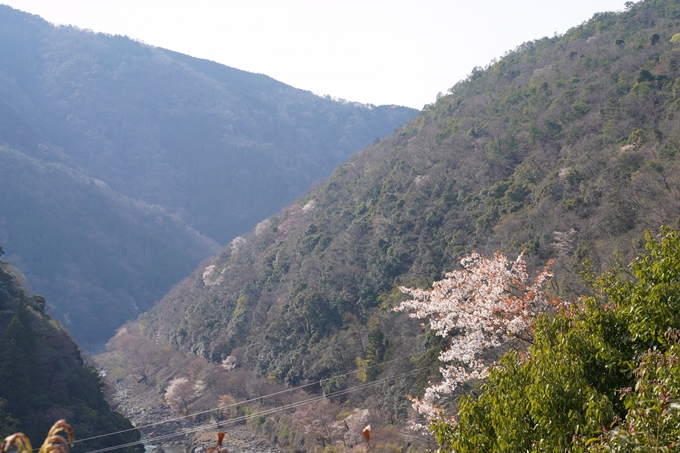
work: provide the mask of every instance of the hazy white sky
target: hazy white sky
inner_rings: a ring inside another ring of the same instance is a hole
[[[622,10],[624,0],[300,0],[1,0],[12,7],[38,15],[55,24],[70,24],[96,31],[125,35],[149,44],[216,61],[232,67],[265,74],[295,87],[363,103],[405,105],[420,109],[469,73],[474,66],[484,66],[492,59],[526,41],[563,32],[589,18],[596,12]]]

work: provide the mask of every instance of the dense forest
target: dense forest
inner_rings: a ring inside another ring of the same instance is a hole
[[[671,42],[676,24],[673,2],[641,2],[622,14],[602,14],[561,36],[527,43],[484,69],[479,68],[402,129],[339,166],[329,180],[307,196],[257,226],[252,234],[236,239],[213,260],[205,264],[142,319],[153,338],[219,362],[234,348],[252,342],[256,362],[264,374],[278,369],[280,378],[293,383],[310,373],[299,348],[310,352],[355,319],[361,325],[373,325],[373,316],[391,322],[391,315],[381,314],[390,303],[397,284],[426,286],[445,270],[454,268],[459,257],[472,250],[516,255],[523,249],[534,269],[556,257],[552,290],[558,295],[578,295],[582,287],[578,274],[585,259],[596,272],[611,264],[613,251],[632,258],[643,245],[642,231],[676,223],[680,209],[676,80],[680,70],[675,61],[680,43]],[[319,370],[319,377],[336,369]]]
[[[16,432],[24,432],[36,444],[40,444],[55,421],[66,418],[73,427],[79,440],[120,430],[128,432],[74,444],[73,452],[81,452],[139,440],[140,435],[124,417],[110,410],[102,392],[102,383],[95,369],[85,364],[76,345],[62,326],[45,313],[46,299],[39,295],[29,296],[20,282],[26,278],[6,262],[0,260],[0,439]],[[138,448],[130,448],[129,453],[137,452]]]
[[[496,249],[513,258],[523,250],[530,269],[539,269],[554,258],[548,293],[567,300],[600,291],[582,280],[582,275],[597,275],[644,252],[646,230],[657,231],[660,225],[677,225],[680,214],[680,123],[677,115],[680,93],[680,1],[648,0],[631,4],[621,13],[603,13],[562,35],[527,42],[484,68],[476,68],[411,122],[338,167],[330,179],[276,215],[259,223],[252,233],[238,238],[198,269],[136,323],[140,345],[151,339],[159,348],[168,347],[218,363],[235,364],[271,382],[288,385],[322,382],[317,390],[329,393],[363,382],[376,382],[375,389],[352,400],[351,406],[380,413],[385,426],[412,418],[405,394],[420,395],[430,379],[436,379],[437,355],[448,343],[391,309],[405,298],[397,285],[428,287],[445,271],[457,268],[460,257],[474,250],[491,255]],[[279,444],[295,449],[300,445],[278,437]],[[271,421],[264,422],[269,432],[276,432]]]
[[[201,261],[237,235],[253,228],[258,221],[282,209],[354,152],[384,136],[415,115],[415,110],[404,107],[363,105],[316,96],[259,74],[254,74],[140,43],[124,37],[53,25],[40,18],[0,4],[0,185],[0,239],[6,248],[7,260],[22,269],[35,289],[50,299],[49,312],[67,326],[81,346],[98,350],[123,322],[146,310]]]

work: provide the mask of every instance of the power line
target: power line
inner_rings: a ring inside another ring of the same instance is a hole
[[[439,367],[438,365],[427,367],[420,367],[413,370],[377,380],[372,382],[358,385],[324,395],[317,396],[300,401],[292,403],[279,407],[267,409],[253,414],[246,415],[222,422],[215,422],[206,424],[177,433],[167,434],[154,437],[144,440],[148,443],[198,432],[224,425],[232,424],[258,417],[298,407],[331,397],[340,396],[358,390],[362,390],[377,385],[427,369]],[[122,448],[133,446],[143,442],[137,441],[85,452],[88,453],[102,453]],[[205,413],[219,408],[220,407],[201,412]],[[245,403],[241,402],[226,407]],[[190,415],[194,416],[199,413]]]
[[[202,411],[189,415],[177,417],[136,427],[98,435],[74,441],[78,443],[110,436],[157,426],[167,423],[183,420],[187,418],[208,413],[220,409],[226,409],[231,407],[248,403],[295,391],[316,385],[320,385],[324,382],[333,379],[348,376],[356,373],[358,371],[353,371],[333,376],[321,380],[280,391],[235,403]],[[408,356],[404,356],[364,368],[370,369],[388,364],[405,359],[419,356],[419,354],[413,354]]]

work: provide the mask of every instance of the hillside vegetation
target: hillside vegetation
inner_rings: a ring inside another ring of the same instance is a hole
[[[236,364],[272,381],[293,385],[321,380],[319,391],[330,392],[373,381],[377,386],[350,397],[353,407],[370,408],[392,424],[410,418],[406,393],[419,396],[430,379],[436,378],[436,358],[447,342],[418,327],[416,323],[389,310],[404,299],[396,285],[428,287],[444,271],[456,269],[459,257],[473,250],[489,254],[499,250],[513,258],[523,249],[530,268],[540,269],[552,258],[554,276],[547,291],[566,300],[595,291],[578,276],[583,270],[595,275],[615,264],[617,259],[631,259],[644,249],[644,230],[677,223],[680,212],[680,123],[677,115],[680,91],[680,1],[650,0],[631,5],[622,13],[602,13],[562,35],[526,43],[453,86],[449,93],[425,108],[415,120],[338,167],[328,181],[276,215],[260,223],[251,234],[236,239],[210,262],[206,262],[137,322],[138,329],[155,342],[220,363]],[[300,444],[283,438],[285,415],[265,422],[266,431],[295,450]]]
[[[238,234],[250,230],[260,220],[282,208],[354,152],[389,133],[417,113],[412,109],[395,106],[374,106],[331,100],[285,85],[266,76],[254,74],[119,37],[68,27],[56,27],[40,18],[0,4],[0,138],[1,154],[0,237],[7,252],[7,260],[22,269],[35,289],[49,297],[51,313],[66,324],[81,345],[99,350],[120,324],[146,310],[200,262]]]
[[[659,236],[647,234],[645,251],[628,264],[617,265],[592,282],[596,292],[554,315],[539,315],[533,324],[531,340],[526,351],[512,351],[504,355],[473,394],[463,395],[457,402],[458,410],[454,418],[438,416],[431,420],[437,439],[444,451],[467,452],[536,451],[610,452],[657,451],[677,451],[680,447],[680,361],[680,238],[678,231],[662,227]]]
[[[680,30],[680,3],[670,1],[643,1],[620,13],[603,13],[562,35],[526,43],[484,69],[477,68],[405,127],[339,166],[328,181],[278,214],[260,223],[250,235],[237,239],[175,289],[139,321],[153,340],[220,362],[241,346],[258,372],[292,384],[352,369],[358,357],[373,364],[412,349],[422,350],[422,339],[406,338],[400,318],[386,311],[401,297],[394,285],[427,286],[445,270],[454,269],[459,256],[474,249],[484,253],[499,250],[512,257],[523,250],[534,269],[556,258],[551,292],[568,298],[586,290],[578,275],[585,259],[595,273],[611,265],[614,251],[630,258],[642,249],[644,230],[675,224],[680,213],[680,123],[677,116],[680,43],[672,37]]]
[[[59,147],[74,163],[123,194],[164,207],[178,213],[199,232],[225,244],[238,233],[251,229],[255,223],[298,197],[313,182],[328,175],[334,167],[356,151],[390,132],[417,113],[412,109],[395,106],[377,106],[335,101],[283,84],[264,75],[250,73],[137,42],[125,37],[94,33],[72,27],[56,27],[38,17],[2,5],[0,19],[0,98],[14,108],[28,124],[39,131],[43,139]],[[38,153],[26,145],[26,152]]]
[[[45,313],[46,301],[41,295],[28,296],[20,282],[26,279],[5,262],[0,260],[0,439],[16,432],[24,432],[36,443],[40,443],[55,420],[66,419],[74,427],[78,439],[124,430],[128,432],[76,444],[72,451],[81,452],[139,440],[139,432],[131,430],[133,426],[119,414],[112,412],[104,399],[100,378],[92,367],[84,364],[76,345],[62,326]],[[137,452],[138,448],[129,448],[130,453]]]

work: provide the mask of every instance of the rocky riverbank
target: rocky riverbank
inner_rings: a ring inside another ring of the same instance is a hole
[[[202,453],[212,446],[216,446],[217,432],[222,431],[226,434],[223,443],[230,453],[285,453],[271,444],[263,438],[253,433],[245,423],[237,424],[227,424],[219,429],[207,422],[195,422],[192,417],[181,417],[171,411],[156,392],[138,392],[134,384],[125,379],[113,384],[108,396],[110,403],[114,409],[128,418],[135,427],[139,428],[148,443],[156,447],[156,453],[162,453],[166,449],[176,452],[178,447],[184,447],[185,452],[196,453]]]

